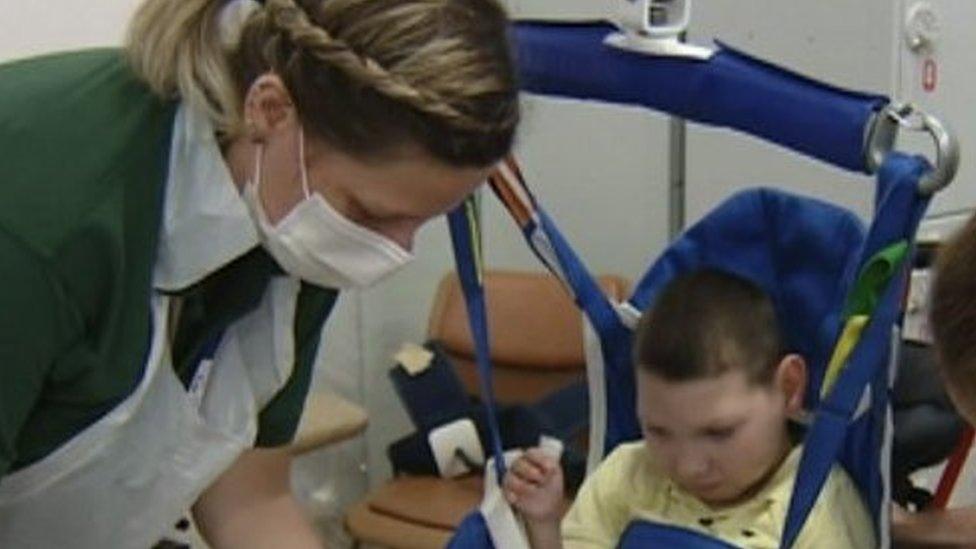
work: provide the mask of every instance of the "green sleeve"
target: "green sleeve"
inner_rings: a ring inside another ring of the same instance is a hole
[[[337,291],[324,289],[303,283],[299,293],[294,322],[295,352],[295,362],[292,374],[287,383],[260,413],[258,421],[257,447],[272,447],[286,445],[292,441],[297,430],[308,392],[323,328],[326,320],[336,300]]]
[[[76,319],[61,292],[39,257],[29,251],[16,237],[0,226],[0,428],[0,477],[5,475],[17,458],[16,445],[21,430],[42,393],[46,376],[58,353],[62,352],[75,333]]]

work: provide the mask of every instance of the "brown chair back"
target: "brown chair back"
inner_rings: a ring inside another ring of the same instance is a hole
[[[496,398],[503,404],[529,403],[554,390],[584,376],[585,364],[581,314],[558,279],[549,273],[538,272],[487,271],[484,282]],[[469,394],[477,396],[479,392],[474,345],[469,326],[463,292],[456,274],[448,273],[440,283],[429,320],[428,337],[440,343],[457,368],[457,372]],[[602,276],[597,280],[607,294],[617,300],[624,299],[628,284],[623,278],[616,276]]]

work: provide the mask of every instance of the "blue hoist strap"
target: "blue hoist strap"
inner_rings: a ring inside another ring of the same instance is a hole
[[[906,273],[904,267],[888,281],[866,328],[832,390],[818,405],[814,421],[807,435],[781,543],[783,549],[791,547],[799,534],[832,468],[842,451],[849,428],[866,389],[887,365],[893,330],[898,324]],[[877,210],[862,255],[864,263],[892,242],[904,239],[911,241],[929,201],[918,196],[917,190],[918,182],[931,168],[924,159],[892,152],[886,160],[878,176]],[[872,512],[880,512],[876,507],[884,504],[875,494],[867,493]],[[888,395],[870,395],[876,399],[886,399]]]
[[[505,468],[500,430],[497,415],[497,406],[495,402],[490,359],[488,329],[485,307],[480,233],[475,201],[470,197],[447,216],[454,250],[458,274],[465,296],[470,326],[475,345],[477,366],[483,403],[486,409],[486,418],[490,435],[490,450],[494,458],[494,466],[499,484],[504,478]]]

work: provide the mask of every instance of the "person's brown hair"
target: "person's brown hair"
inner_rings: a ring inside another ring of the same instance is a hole
[[[976,396],[976,215],[967,221],[966,225],[938,250],[936,257],[934,283],[932,287],[930,317],[935,347],[938,357],[937,362],[953,384],[962,384],[967,393]]]
[[[145,0],[130,23],[127,54],[136,72],[158,95],[179,97],[207,111],[220,133],[233,136],[242,130],[241,104],[244,93],[256,77],[270,70],[282,77],[294,100],[304,126],[340,150],[361,158],[380,158],[407,144],[419,144],[437,159],[454,166],[487,166],[503,157],[511,147],[519,115],[515,64],[508,38],[508,22],[504,10],[496,0],[267,0],[246,19],[236,44],[222,44],[219,18],[228,0]]]
[[[639,370],[653,373],[669,381],[687,381],[714,377],[732,369],[742,368],[751,382],[759,384],[772,383],[777,363],[785,354],[773,304],[764,291],[752,282],[741,277],[716,270],[705,269],[677,277],[664,288],[651,308],[642,317],[636,330],[633,359]]]

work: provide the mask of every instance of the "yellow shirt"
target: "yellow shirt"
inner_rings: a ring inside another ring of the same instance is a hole
[[[744,548],[778,548],[791,496],[793,484],[801,453],[800,447],[794,449],[760,492],[749,500],[729,508],[713,509],[676,486],[655,466],[642,441],[622,445],[612,452],[582,486],[573,505],[562,522],[562,535],[566,549],[615,547],[630,521],[642,519],[690,528]],[[798,548],[868,549],[876,546],[872,521],[856,487],[843,469],[835,466],[828,478],[815,505],[794,546]]]

